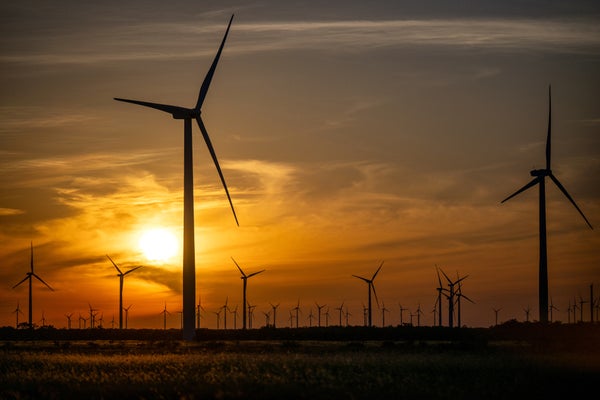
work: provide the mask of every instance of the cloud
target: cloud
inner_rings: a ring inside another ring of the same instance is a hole
[[[24,214],[25,212],[25,211],[17,209],[7,208],[0,208],[0,216],[4,216],[15,215]]]
[[[406,46],[434,46],[516,52],[528,51],[558,53],[573,53],[596,54],[600,45],[600,28],[595,20],[575,19],[513,19],[458,18],[450,19],[307,21],[234,23],[227,49],[228,56],[271,51],[309,50],[344,51],[365,51]],[[177,23],[147,23],[112,27],[109,32],[85,31],[78,35],[39,38],[47,44],[39,50],[31,49],[18,49],[4,52],[0,57],[2,63],[52,64],[77,64],[153,60],[178,60],[211,57],[224,29],[223,23],[200,25],[195,22],[182,21]]]

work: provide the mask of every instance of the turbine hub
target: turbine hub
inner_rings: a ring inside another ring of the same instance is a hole
[[[543,177],[544,176],[548,176],[551,174],[551,170],[547,169],[536,169],[538,170],[534,170],[530,171],[530,175],[533,176]]]

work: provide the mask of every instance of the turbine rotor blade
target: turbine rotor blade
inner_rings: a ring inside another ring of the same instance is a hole
[[[129,270],[122,275],[126,275],[142,267],[143,266],[139,266],[135,267]]]
[[[539,177],[535,177],[534,179],[517,191],[500,202],[503,203],[519,194],[524,191],[530,188],[536,184],[539,183]]]
[[[447,280],[450,285],[453,282],[450,279],[440,267],[440,270],[444,276]]]
[[[374,280],[377,274],[378,274],[382,267],[384,262],[382,261],[376,272],[374,274],[372,278],[370,279],[373,280]]]
[[[352,275],[352,276],[362,280],[368,283],[370,283],[370,280],[366,279],[366,278],[355,275]]]
[[[130,103],[159,110],[173,115],[191,114],[191,110],[182,107],[157,103],[153,103],[149,102],[135,100],[119,98],[114,98],[114,100]]]
[[[32,276],[39,280],[41,282],[46,286],[52,291],[53,291],[55,290],[37,275],[36,274],[32,274]]]
[[[262,270],[257,272],[251,273],[251,274],[246,277],[249,278],[256,275],[261,273],[265,271],[265,269]]]
[[[376,302],[378,308],[379,308],[379,304],[378,299],[375,288],[374,284],[371,281],[370,283],[370,287],[372,288],[373,292]]]
[[[442,288],[442,283],[439,271],[439,269],[436,264],[435,267],[436,265],[436,270],[439,284],[439,288]]]
[[[109,255],[106,255],[108,258],[112,263],[119,273],[119,275],[123,275],[122,271],[119,268],[115,262],[113,261]]]
[[[573,199],[559,181],[554,175],[550,173],[549,175],[552,180],[563,193],[567,198],[573,205],[577,210],[583,218],[588,226],[592,229],[594,228],[592,226],[581,210],[577,205]]]
[[[551,86],[549,86],[549,94],[548,115],[548,130],[547,134],[546,153],[546,168],[547,170],[551,170]]]
[[[222,51],[229,32],[230,28],[234,15],[232,15],[225,33],[220,46],[209,70],[206,75],[199,92],[197,103],[194,110],[199,110],[201,108],[209,88],[210,84],[218,63]]]
[[[236,261],[235,261],[232,256],[231,258],[236,266],[239,270],[244,278],[247,278],[246,274],[243,271]]]
[[[198,116],[196,120],[201,131],[207,146],[215,165],[224,188],[233,213],[234,218],[236,222],[237,226],[239,226],[239,223],[237,217],[230,195],[222,172],[214,149],[210,139],[207,131],[203,123],[201,118]]]
[[[22,280],[11,288],[15,289],[13,288],[15,288],[24,282],[28,279],[30,279],[31,274],[27,274],[27,276]]]

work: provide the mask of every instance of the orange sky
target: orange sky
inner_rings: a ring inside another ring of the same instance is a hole
[[[226,302],[241,307],[242,283],[231,256],[249,273],[265,268],[266,272],[248,280],[248,300],[256,306],[254,327],[263,325],[271,303],[278,304],[277,325],[289,325],[289,310],[301,301],[303,326],[316,303],[327,304],[332,324],[342,301],[349,307],[352,324],[362,324],[362,304],[367,302],[366,284],[351,275],[369,276],[385,261],[375,283],[379,301],[391,310],[385,324],[399,324],[399,304],[413,312],[421,305],[423,324],[432,325],[437,281],[435,264],[452,276],[467,276],[462,291],[476,303],[464,303],[462,322],[472,327],[494,324],[494,308],[503,308],[498,318],[524,320],[526,307],[537,320],[537,188],[501,205],[500,201],[530,180],[529,170],[544,166],[548,84],[553,84],[553,170],[596,229],[592,231],[554,185],[547,184],[550,296],[559,310],[554,318],[567,321],[566,308],[573,297],[588,296],[592,282],[600,296],[600,176],[600,28],[598,7],[573,5],[572,9],[548,7],[544,12],[498,5],[465,10],[407,2],[400,4],[350,2],[345,9],[287,6],[272,2],[244,6],[187,4],[185,13],[157,2],[133,4],[115,14],[115,7],[63,1],[51,6],[36,0],[1,5],[0,185],[0,325],[14,325],[17,301],[27,317],[27,284],[11,289],[28,271],[30,241],[34,246],[36,272],[55,289],[54,293],[34,282],[34,323],[44,318],[58,328],[66,325],[65,313],[87,314],[88,303],[103,312],[105,327],[118,318],[118,279],[107,253],[124,269],[144,266],[125,278],[124,304],[131,305],[129,327],[162,327],[162,309],[167,303],[169,327],[178,327],[181,307],[181,254],[161,264],[147,259],[137,244],[144,231],[159,227],[169,229],[182,241],[183,123],[164,114],[113,101],[116,96],[191,107],[232,12],[237,14],[203,109],[203,117],[219,158],[241,226],[237,227],[203,140],[194,129],[197,285],[205,309],[204,326],[216,327],[215,311]],[[374,310],[374,324],[381,325],[381,310]]]

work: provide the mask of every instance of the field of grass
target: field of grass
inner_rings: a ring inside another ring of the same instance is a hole
[[[189,343],[178,341],[13,341],[0,343],[0,399],[309,399],[436,399],[581,398],[589,391],[596,392],[600,373],[599,352],[547,352],[531,349],[528,345],[517,342],[491,343],[482,348],[467,348],[448,342],[343,341],[210,341]]]

